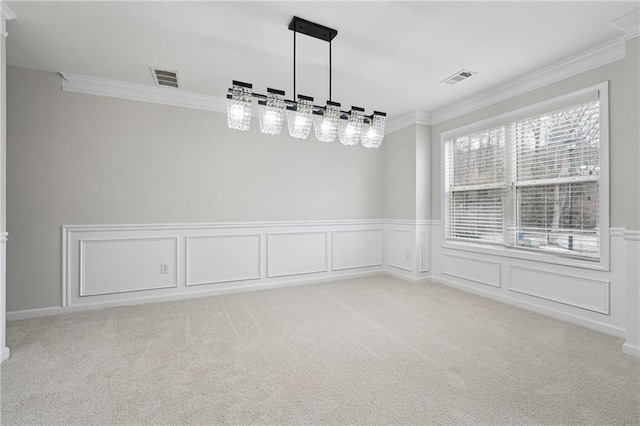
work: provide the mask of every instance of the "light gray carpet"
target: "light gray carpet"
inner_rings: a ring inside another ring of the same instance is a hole
[[[530,423],[640,424],[640,362],[620,353],[621,340],[609,336],[435,284],[409,284],[386,276],[331,283],[105,310],[10,322],[7,331],[12,357],[2,365],[2,424],[220,424],[305,424],[516,424]]]

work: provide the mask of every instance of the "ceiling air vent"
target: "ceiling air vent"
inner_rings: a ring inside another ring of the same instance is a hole
[[[169,70],[163,70],[151,67],[152,74],[156,85],[163,86],[178,88],[179,86],[178,76],[178,72]]]
[[[444,83],[449,85],[453,85],[472,76],[476,74],[475,72],[468,70],[464,69],[448,77],[440,82],[440,83]]]

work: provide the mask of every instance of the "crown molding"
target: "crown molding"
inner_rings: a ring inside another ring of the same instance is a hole
[[[453,103],[432,112],[432,123],[437,124],[517,96],[610,63],[625,58],[625,47],[624,38],[617,38],[586,50],[561,61],[557,62],[515,79],[469,97],[459,102]]]
[[[629,40],[636,37],[640,36],[640,8],[633,11],[613,21],[611,25],[625,32],[624,40]]]
[[[0,1],[0,17],[1,23],[0,34],[5,37],[7,37],[8,33],[6,30],[6,21],[17,19],[17,17],[13,11],[3,2]]]
[[[427,112],[421,111],[416,110],[397,116],[390,117],[387,121],[385,128],[385,134],[390,134],[398,131],[415,124],[431,125],[431,114]]]
[[[62,87],[63,91],[101,96],[166,105],[219,112],[226,112],[226,99],[219,97],[187,92],[178,89],[159,87],[130,83],[80,75],[65,72],[61,72],[62,80]]]

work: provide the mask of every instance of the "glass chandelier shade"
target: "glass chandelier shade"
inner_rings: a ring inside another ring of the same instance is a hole
[[[360,143],[364,124],[364,108],[352,107],[346,120],[340,120],[338,131],[340,142],[345,145],[356,145]]]
[[[314,114],[313,118],[315,134],[317,139],[322,142],[333,142],[336,138],[338,131],[338,127],[341,113],[340,108],[340,104],[335,102],[327,101],[327,104],[321,114]]]
[[[365,126],[362,136],[361,142],[364,147],[369,148],[377,148],[381,145],[384,135],[386,120],[386,114],[375,110],[373,115],[369,122],[368,126]]]
[[[227,95],[227,110],[228,128],[245,131],[249,129],[251,117],[252,97],[252,85],[248,83],[243,83],[238,81],[234,81]]]
[[[259,115],[260,129],[262,133],[273,135],[280,135],[281,130],[284,119],[284,114],[286,109],[285,100],[285,95],[284,91],[268,88],[266,99],[259,101]]]
[[[302,95],[298,95],[298,102],[294,105],[290,107],[287,107],[287,118],[290,137],[302,139],[306,139],[310,132],[313,120],[313,98]]]
[[[250,128],[252,102],[252,98],[257,98],[259,122],[261,133],[276,135],[281,134],[285,113],[290,137],[307,140],[313,125],[316,137],[319,141],[327,143],[333,142],[338,136],[342,144],[354,146],[360,144],[368,148],[380,148],[384,134],[386,118],[386,113],[374,111],[374,115],[364,115],[364,108],[352,107],[350,111],[342,111],[340,103],[332,102],[332,40],[337,36],[338,30],[294,16],[287,27],[293,32],[293,99],[286,99],[284,91],[267,88],[267,95],[251,92],[252,84],[234,80],[227,94],[227,116],[229,129],[246,130]],[[328,99],[326,106],[313,105],[313,97],[296,94],[296,64],[297,46],[296,41],[299,33],[328,43],[329,50]]]

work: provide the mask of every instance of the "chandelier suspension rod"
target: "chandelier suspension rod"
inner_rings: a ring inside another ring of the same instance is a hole
[[[297,31],[295,29],[293,32],[293,98],[296,99],[296,35]]]
[[[329,97],[329,101],[332,101],[332,42],[330,39],[329,44]]]

